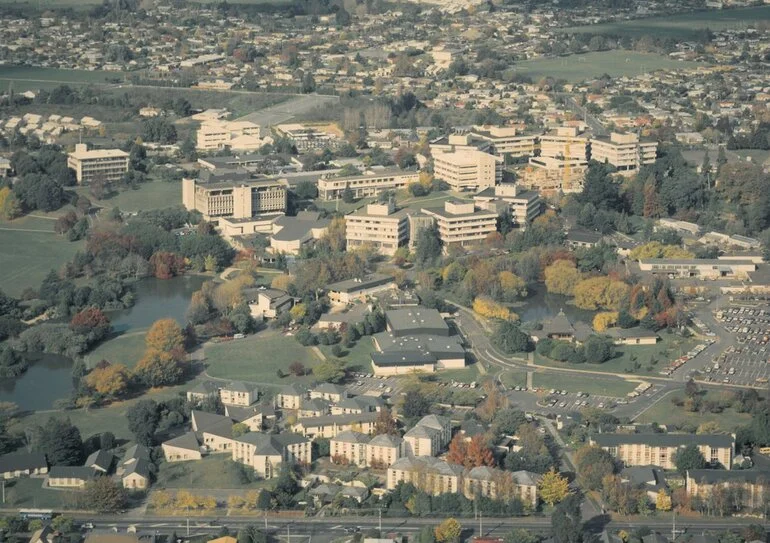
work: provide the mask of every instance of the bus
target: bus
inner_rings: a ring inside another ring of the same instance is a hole
[[[49,509],[22,509],[19,513],[22,519],[29,520],[37,519],[45,521],[53,519],[54,513],[53,511]]]

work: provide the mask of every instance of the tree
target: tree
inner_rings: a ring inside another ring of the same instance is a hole
[[[598,332],[602,332],[606,331],[609,327],[617,323],[619,314],[615,311],[616,312],[600,312],[595,315],[593,321],[593,326],[594,330]]]
[[[557,260],[552,264],[544,269],[545,283],[548,292],[567,295],[572,295],[575,288],[581,278],[580,272],[578,271],[574,262],[567,260]]]
[[[551,517],[551,526],[555,543],[581,543],[583,539],[582,534],[583,525],[581,520],[582,516],[579,496],[573,494],[566,497],[555,509]]]
[[[672,499],[670,494],[665,490],[663,489],[658,492],[656,499],[656,510],[666,512],[672,510]]]
[[[379,411],[376,421],[375,419],[374,434],[377,435],[381,435],[385,434],[390,435],[398,435],[398,430],[395,419],[393,418],[391,410],[387,408],[383,408]]]
[[[353,192],[349,184],[346,184],[346,185],[342,192],[342,199],[344,203],[353,203],[355,199],[354,193]]]
[[[417,543],[435,543],[436,539],[435,528],[428,526],[423,526],[418,533],[417,539]]]
[[[11,220],[17,217],[21,212],[20,204],[16,195],[12,192],[10,188],[6,186],[0,189],[0,219],[7,220]]]
[[[232,425],[232,433],[233,437],[239,437],[249,432],[250,430],[249,426],[244,423],[236,423]]]
[[[504,537],[504,543],[539,543],[541,540],[539,536],[533,533],[526,529],[515,529],[508,533]]]
[[[582,487],[589,490],[599,490],[602,486],[602,481],[605,476],[614,474],[616,470],[615,460],[610,453],[599,447],[587,445],[580,448],[575,455],[575,460],[577,472],[577,478]]]
[[[72,424],[69,419],[61,419],[50,417],[44,426],[36,428],[37,438],[37,449],[46,454],[48,461],[51,465],[65,465],[74,466],[81,465],[83,459],[83,444],[79,429]]]
[[[610,359],[614,354],[613,344],[611,339],[593,335],[584,342],[583,349],[585,357],[587,363],[600,364]]]
[[[427,267],[436,263],[441,256],[442,252],[442,245],[439,232],[437,226],[432,224],[431,226],[419,230],[417,237],[415,248],[415,264],[419,267]]]
[[[89,507],[100,513],[115,513],[123,509],[127,503],[127,493],[121,483],[105,476],[106,477],[98,477],[88,482],[85,487],[84,492],[85,499]]]
[[[160,419],[160,414],[158,404],[152,400],[141,400],[128,409],[127,415],[129,431],[133,434],[137,443],[148,446],[153,445],[153,438],[158,426]]]
[[[492,344],[506,354],[513,354],[519,352],[528,352],[532,349],[530,339],[528,335],[520,330],[519,326],[515,323],[510,321],[501,321],[492,334],[490,339]]]
[[[492,451],[487,445],[483,436],[480,434],[473,437],[467,447],[467,453],[463,463],[466,468],[470,468],[483,466],[487,466],[491,467],[495,465],[495,459]]]
[[[540,496],[545,503],[552,506],[564,500],[569,495],[569,488],[567,479],[551,468],[552,469],[543,475],[539,485]]]
[[[455,519],[450,517],[445,520],[435,528],[435,538],[438,543],[455,543],[459,541],[462,530],[461,524]]]
[[[94,368],[85,378],[85,384],[99,394],[109,398],[118,398],[125,394],[129,385],[129,377],[127,369],[123,364],[113,364],[103,368]]]
[[[423,395],[418,389],[410,389],[405,394],[401,412],[406,419],[415,419],[423,416],[427,414],[431,404],[430,400]]]
[[[153,323],[145,338],[146,349],[143,357],[138,363],[135,369],[137,374],[147,386],[155,387],[176,384],[183,375],[183,369],[181,364],[185,356],[183,331],[174,319],[162,319]]]
[[[318,380],[333,383],[338,383],[342,381],[346,374],[344,367],[344,362],[337,360],[333,360],[329,359],[322,362],[313,368],[313,374]]]
[[[676,452],[673,459],[677,470],[682,476],[685,476],[687,471],[706,468],[707,463],[702,453],[696,445],[687,445]]]
[[[452,439],[449,444],[448,451],[446,459],[448,463],[460,465],[464,465],[466,459],[468,447],[461,432],[458,432]]]
[[[306,371],[305,367],[302,363],[298,361],[293,361],[289,366],[289,371],[293,376],[299,377],[305,375]]]
[[[89,344],[93,344],[104,338],[111,331],[111,326],[109,318],[97,307],[89,307],[73,315],[70,324],[70,329],[75,333],[86,336]]]
[[[518,316],[510,311],[508,308],[496,302],[486,295],[482,295],[475,298],[473,302],[473,311],[480,316],[491,319],[508,320],[518,320]]]

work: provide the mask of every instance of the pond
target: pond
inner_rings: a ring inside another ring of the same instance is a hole
[[[175,318],[180,324],[184,322],[185,315],[192,293],[200,289],[202,284],[209,278],[192,275],[163,280],[153,278],[143,280],[135,285],[136,301],[134,307],[109,313],[115,332],[121,334],[129,333],[133,330],[148,328],[155,321],[162,318]],[[23,410],[37,410],[52,409],[55,400],[68,397],[72,390],[71,370],[72,362],[68,357],[39,353],[30,355],[30,367],[23,375],[15,379],[0,379],[0,401],[14,402]]]
[[[544,284],[537,284],[529,289],[529,295],[524,301],[519,304],[514,304],[513,309],[519,316],[522,322],[537,321],[541,322],[553,318],[561,309],[571,322],[582,321],[588,324],[592,323],[595,312],[581,309],[570,303],[572,299],[567,296],[556,294],[549,294],[546,290]]]

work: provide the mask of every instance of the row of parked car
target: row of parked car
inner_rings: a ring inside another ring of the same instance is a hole
[[[671,362],[668,366],[659,372],[661,375],[670,376],[675,371],[689,361],[697,356],[711,344],[715,341],[710,339],[705,342],[706,343],[699,344],[685,354]]]

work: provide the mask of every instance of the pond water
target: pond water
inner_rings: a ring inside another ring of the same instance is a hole
[[[553,318],[562,310],[569,320],[573,322],[580,320],[588,324],[592,322],[595,312],[580,309],[570,303],[571,298],[563,295],[547,293],[544,285],[538,284],[529,289],[529,295],[522,303],[513,305],[513,311],[518,314],[522,322],[537,321],[541,322]]]
[[[184,320],[186,310],[193,292],[197,291],[208,278],[200,276],[184,276],[165,280],[152,278],[143,280],[135,285],[136,303],[132,308],[108,313],[115,332],[121,334],[128,333],[135,329],[148,328],[155,321],[162,318],[174,318],[181,324]],[[71,369],[72,361],[65,356],[38,353],[30,355],[30,367],[23,375],[15,379],[0,379],[0,401],[14,402],[23,410],[38,410],[51,409],[55,400],[68,397],[72,390]]]

